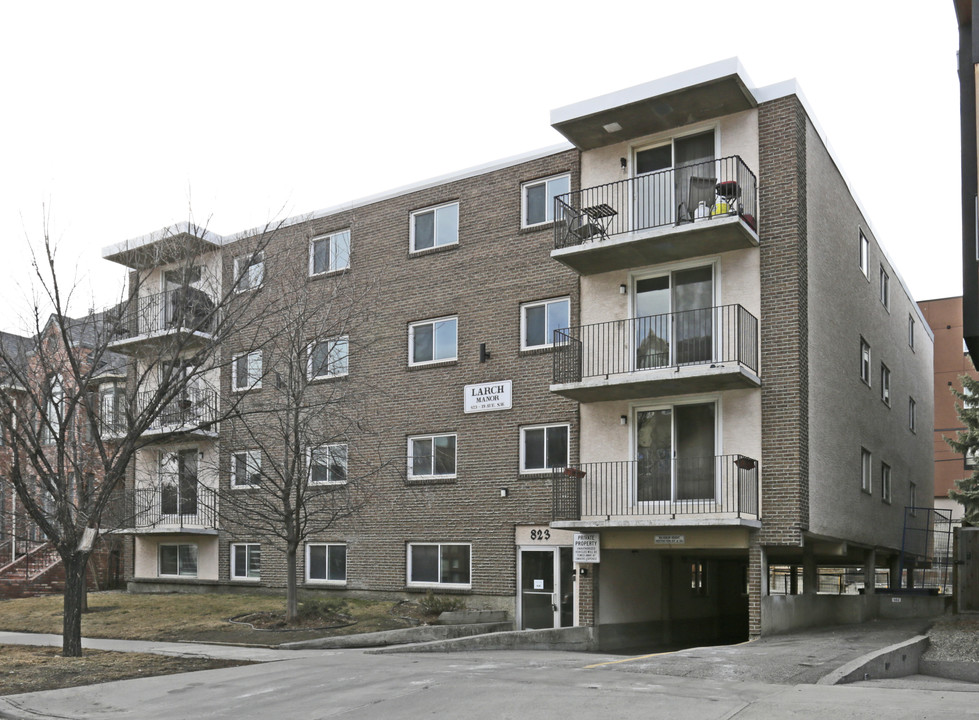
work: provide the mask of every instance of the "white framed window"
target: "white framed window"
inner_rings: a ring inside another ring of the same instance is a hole
[[[347,444],[332,444],[310,449],[308,453],[310,472],[309,480],[311,484],[320,485],[336,485],[345,484],[347,480]]]
[[[408,548],[407,567],[408,585],[435,585],[461,587],[471,587],[471,544],[427,543],[409,543]]]
[[[520,432],[520,472],[525,473],[545,472],[555,467],[566,467],[569,462],[569,448],[570,424],[553,424],[547,425],[521,427]]]
[[[872,453],[865,448],[861,448],[861,490],[866,493],[872,493]]]
[[[916,401],[911,397],[909,397],[908,414],[908,426],[910,431],[916,433]]]
[[[554,221],[554,197],[570,192],[570,173],[555,176],[531,181],[523,183],[521,196],[522,206],[522,227],[529,227]]]
[[[347,548],[345,544],[337,543],[308,543],[306,547],[306,581],[313,583],[338,583],[345,584],[347,577]]]
[[[885,463],[881,463],[881,497],[883,502],[890,503],[892,499],[891,476],[891,467]]]
[[[42,443],[54,443],[60,435],[61,423],[63,412],[64,394],[64,387],[62,378],[60,374],[54,374],[47,381],[45,405],[45,414],[46,422],[43,428],[42,437]]]
[[[915,348],[915,320],[913,316],[909,314],[908,323],[908,342],[909,346],[913,351]]]
[[[257,389],[261,388],[261,381],[263,368],[262,363],[262,352],[257,350],[233,356],[232,369],[232,390],[239,391]]]
[[[457,360],[457,317],[446,317],[409,324],[409,365],[414,365]]]
[[[890,370],[885,364],[881,363],[880,372],[881,395],[881,399],[886,405],[890,406]]]
[[[108,382],[99,386],[99,415],[103,429],[111,431],[124,429],[126,420],[125,415],[125,385],[117,382]],[[1,432],[0,434],[0,445],[3,444]]]
[[[309,257],[309,275],[314,276],[349,268],[350,264],[350,229],[340,231],[312,238],[310,242]]]
[[[570,314],[570,299],[566,297],[521,304],[521,349],[531,349],[552,347],[554,343],[554,330],[569,328]]]
[[[977,459],[976,452],[972,448],[968,448],[964,456],[964,469],[969,470],[974,470],[977,464]]]
[[[459,202],[453,202],[442,205],[423,209],[412,212],[410,216],[410,251],[414,252],[458,243],[459,211]]]
[[[196,544],[162,544],[158,546],[159,576],[173,576],[196,577],[198,564],[198,549]]]
[[[307,369],[308,379],[312,380],[343,376],[347,375],[349,370],[349,336],[343,336],[314,342],[310,344],[307,354],[308,365]]]
[[[236,257],[234,261],[234,274],[236,292],[242,292],[260,287],[264,280],[264,252],[260,251],[255,253]]]
[[[442,434],[411,437],[408,441],[408,454],[409,458],[408,467],[409,477],[420,478],[451,478],[456,476],[456,458],[457,436],[453,434]]]
[[[881,263],[879,273],[880,281],[880,285],[879,289],[880,293],[880,301],[885,308],[889,310],[889,275]]]
[[[868,343],[861,337],[860,342],[860,378],[868,387],[871,386],[871,349]]]
[[[231,453],[231,464],[230,483],[232,488],[240,488],[255,487],[261,485],[261,450],[256,449],[252,450],[235,451]]]
[[[859,267],[863,274],[869,279],[869,242],[866,236],[861,229],[859,232]]]
[[[236,543],[231,545],[231,578],[238,580],[260,580],[261,556],[260,544],[255,543]]]

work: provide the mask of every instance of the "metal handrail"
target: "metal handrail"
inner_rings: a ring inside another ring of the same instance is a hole
[[[633,516],[660,516],[728,514],[737,517],[758,518],[759,480],[758,461],[743,455],[732,454],[701,458],[645,459],[630,461],[583,463],[553,469],[552,477],[553,500],[552,517],[556,521]]]
[[[668,367],[736,362],[754,372],[758,372],[759,345],[758,320],[740,305],[726,305],[594,324],[558,330],[554,334],[554,350],[552,358],[554,384],[579,382],[585,377],[608,376]]]
[[[562,194],[555,198],[554,246],[558,249],[632,232],[667,226],[675,226],[733,216],[738,217],[753,230],[757,230],[757,182],[754,174],[737,155],[690,164]]]
[[[133,497],[133,508],[134,526],[138,528],[146,528],[163,526],[181,528],[217,528],[217,494],[214,489],[201,485],[194,479],[181,478],[178,474],[161,474],[159,485],[148,488],[136,488]]]
[[[217,319],[216,304],[209,294],[202,290],[189,286],[183,286],[161,292],[138,297],[129,304],[123,317],[119,319],[114,329],[115,335],[119,338],[129,338],[180,329],[208,334],[213,332]]]

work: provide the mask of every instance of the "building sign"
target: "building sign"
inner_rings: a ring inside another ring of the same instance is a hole
[[[573,543],[573,562],[578,563],[600,563],[600,556],[599,533],[575,533]]]
[[[658,545],[680,545],[685,544],[685,535],[656,535],[653,542]]]
[[[512,380],[504,380],[470,385],[466,385],[464,389],[464,413],[470,413],[485,412],[512,409]]]

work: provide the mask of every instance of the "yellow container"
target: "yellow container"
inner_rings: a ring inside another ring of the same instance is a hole
[[[711,215],[724,215],[728,214],[729,210],[728,203],[723,201],[719,201],[715,203],[712,209]]]

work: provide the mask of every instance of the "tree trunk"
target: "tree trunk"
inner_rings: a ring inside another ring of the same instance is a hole
[[[65,573],[64,606],[63,615],[63,657],[78,657],[82,656],[81,631],[82,607],[82,595],[85,579],[85,570],[87,562],[87,554],[74,552],[66,557],[62,556]]]
[[[86,613],[89,611],[88,602],[88,584],[87,580],[88,568],[88,563],[86,562],[83,568],[83,572],[81,594],[81,600],[80,605],[82,613]]]
[[[287,599],[286,622],[291,623],[297,619],[298,613],[297,582],[297,572],[296,568],[297,552],[297,544],[290,541],[287,545]]]

